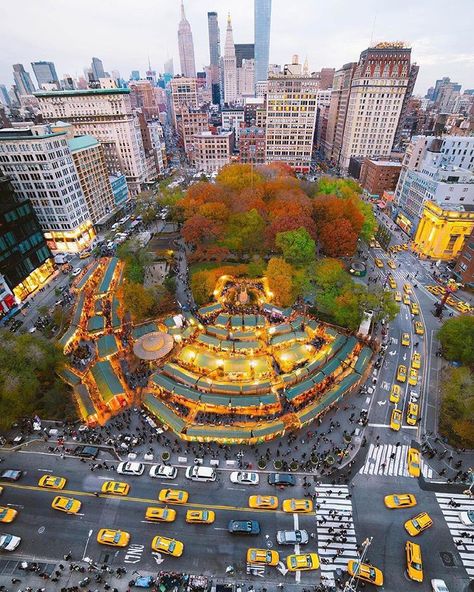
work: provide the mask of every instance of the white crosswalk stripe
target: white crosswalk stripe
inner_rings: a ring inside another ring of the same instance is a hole
[[[474,577],[474,529],[463,524],[460,519],[460,512],[474,511],[474,499],[470,499],[467,495],[462,494],[436,493],[436,497],[459,554],[464,567],[468,575],[472,580]],[[460,504],[458,508],[450,504],[451,499],[455,504]]]
[[[318,550],[321,566],[321,573],[325,578],[324,583],[335,586],[334,573],[336,569],[346,570],[349,559],[358,559],[356,534],[352,516],[352,505],[348,486],[324,484],[315,487],[317,508],[316,513],[318,545]],[[333,538],[342,527],[347,532],[342,536]]]
[[[406,460],[408,451],[408,445],[397,446],[393,444],[379,444],[381,445],[370,444],[368,453],[364,464],[358,473],[367,475],[400,476],[409,477]],[[421,470],[424,477],[430,479],[433,477],[433,469],[421,459]]]

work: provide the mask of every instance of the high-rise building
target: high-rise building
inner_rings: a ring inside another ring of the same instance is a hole
[[[53,62],[43,61],[38,61],[36,62],[32,62],[31,65],[37,81],[38,85],[40,89],[44,88],[44,85],[49,85],[54,84],[59,90],[60,86],[58,77],[56,71],[55,66]]]
[[[5,85],[4,84],[0,84],[0,102],[7,107],[10,107],[12,103],[9,93]]]
[[[230,162],[233,149],[233,131],[223,131],[219,132],[215,131],[205,131],[194,134],[193,139],[193,163],[197,170],[210,173],[216,172],[223,166]]]
[[[221,97],[220,86],[220,75],[219,71],[220,57],[220,32],[218,22],[218,16],[217,12],[208,12],[208,27],[209,43],[210,65],[210,80],[212,96],[212,103],[218,105],[220,104]]]
[[[255,59],[247,59],[243,58],[241,67],[237,67],[237,93],[240,98],[253,97],[255,94]]]
[[[93,56],[91,64],[91,68],[94,80],[98,81],[102,78],[106,78],[106,73],[105,73],[102,61],[98,58]]]
[[[460,254],[453,272],[457,280],[469,288],[474,288],[474,227],[470,236],[470,237],[466,239],[464,246]]]
[[[244,163],[261,164],[265,164],[265,130],[254,126],[240,129],[239,146],[240,162]]]
[[[29,127],[0,130],[0,164],[3,172],[9,176],[18,200],[30,200],[50,248],[54,250],[76,252],[86,248],[95,236],[91,217],[69,146],[66,132],[53,133],[48,125],[34,126]]]
[[[190,109],[198,109],[198,87],[196,78],[189,78],[177,76],[170,81],[171,91],[171,102],[173,123],[176,129],[177,123],[177,117],[182,106],[186,106]]]
[[[272,0],[254,0],[254,32],[255,54],[255,79],[256,83],[267,80],[268,76],[270,36],[271,16],[271,8]]]
[[[342,170],[347,170],[351,156],[388,157],[392,150],[405,98],[412,74],[410,61],[411,49],[399,42],[382,42],[363,51],[351,77],[349,95],[346,102],[346,94],[344,86],[334,96],[334,101],[340,101],[344,98],[345,107],[341,104],[331,111],[336,111],[338,117],[334,125],[340,132],[343,127],[341,150],[336,145],[335,162]],[[342,82],[348,82],[352,68],[350,64],[342,77]],[[335,76],[333,87],[336,91],[336,79],[340,71]],[[328,123],[328,131],[332,127],[331,118]]]
[[[395,148],[401,149],[404,143],[402,138],[404,130],[408,122],[409,107],[419,70],[419,66],[416,64],[411,64],[410,66],[408,82],[405,94],[403,100],[402,106],[394,139],[393,146]]]
[[[268,86],[266,117],[266,162],[281,161],[286,162],[298,172],[307,173],[310,168],[316,122],[318,82],[317,78],[303,73],[301,66],[298,61],[298,56],[294,56],[292,64],[285,65],[283,74],[269,77]]]
[[[189,160],[192,161],[193,143],[193,138],[194,134],[205,131],[209,129],[208,117],[209,118],[207,110],[203,109],[191,108],[187,106],[181,106],[177,115],[177,132],[179,143],[184,150]]]
[[[221,112],[222,118],[222,130],[233,130],[234,132],[235,144],[238,145],[241,128],[244,124],[245,120],[244,108],[240,106],[235,106],[231,107],[224,107]]]
[[[138,70],[132,70],[130,75],[130,79],[133,80],[140,80],[140,71]]]
[[[173,59],[171,56],[164,64],[164,74],[172,75],[171,76],[172,78],[174,75],[174,66]]]
[[[226,39],[224,48],[223,65],[224,87],[224,103],[231,104],[237,100],[237,71],[235,49],[233,38],[233,34],[230,13],[227,20]]]
[[[146,119],[158,118],[160,113],[159,100],[159,91],[149,80],[142,80],[138,81],[131,81],[129,84],[131,104],[132,108],[135,109],[140,108],[143,112]]]
[[[35,95],[38,100],[43,117],[46,121],[53,122],[60,120],[73,124],[78,132],[83,135],[93,135],[103,146],[107,165],[110,175],[121,171],[126,177],[130,192],[133,195],[139,192],[147,179],[144,150],[138,120],[132,109],[130,97],[130,89],[115,88],[111,89],[94,89],[69,91],[39,92]]]
[[[186,18],[184,8],[183,0],[181,0],[181,18],[178,29],[178,41],[179,51],[181,70],[181,74],[186,77],[195,78],[196,76],[196,71],[194,50],[193,37],[190,25]]]
[[[13,75],[17,91],[19,95],[31,95],[35,90],[35,88],[30,75],[24,68],[22,64],[13,64]]]
[[[244,59],[249,60],[255,58],[255,44],[251,43],[245,44],[235,44],[235,48],[236,62],[237,68],[242,67],[242,63]]]

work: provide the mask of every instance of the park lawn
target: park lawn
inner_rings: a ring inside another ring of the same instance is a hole
[[[197,262],[190,265],[189,271],[191,276],[198,272],[211,270],[219,267],[236,266],[242,265],[242,263],[236,262],[214,262],[206,261],[204,262]]]

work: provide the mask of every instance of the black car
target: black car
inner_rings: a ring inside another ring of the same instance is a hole
[[[74,456],[78,456],[83,458],[94,459],[98,456],[99,452],[99,448],[94,446],[80,445],[82,446],[77,446],[74,451]]]
[[[11,481],[11,482],[19,480],[23,474],[23,471],[19,470],[16,470],[8,469],[1,472],[0,476],[0,480],[7,481]]]
[[[293,486],[297,483],[294,475],[282,473],[276,473],[268,475],[268,483],[272,485],[279,486]]]
[[[258,521],[250,520],[231,520],[228,525],[228,529],[230,533],[239,534],[243,534],[258,535],[260,532],[260,526]]]

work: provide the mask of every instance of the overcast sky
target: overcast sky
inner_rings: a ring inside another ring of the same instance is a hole
[[[341,67],[344,63],[357,60],[361,51],[373,41],[401,40],[413,46],[412,58],[421,66],[416,91],[423,95],[438,77],[449,76],[466,88],[474,88],[474,46],[472,32],[474,20],[474,0],[332,0],[273,0],[270,53],[270,62],[281,64],[291,61],[291,54],[300,54],[302,62],[307,56],[311,70],[318,70],[322,67]],[[33,76],[30,63],[37,60],[54,61],[60,79],[66,73],[78,76],[89,63],[92,56],[100,57],[107,71],[116,69],[127,79],[132,69],[146,70],[149,56],[153,68],[161,73],[165,59],[174,57],[175,73],[179,72],[177,29],[180,12],[178,0],[15,0],[2,3],[2,33],[0,39],[0,83],[12,84],[12,63],[23,63]],[[193,30],[197,70],[209,62],[207,11],[218,11],[223,48],[227,13],[231,12],[235,43],[253,42],[253,0],[185,0],[186,14]]]

